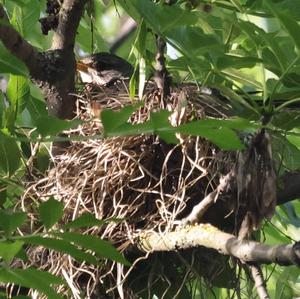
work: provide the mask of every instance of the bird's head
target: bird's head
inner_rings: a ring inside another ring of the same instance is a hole
[[[132,65],[122,58],[110,53],[101,52],[99,53],[93,54],[83,58],[77,62],[77,70],[80,76],[83,83],[91,83],[100,86],[107,86],[114,83],[118,80],[123,79],[129,79],[133,73],[133,69]]]

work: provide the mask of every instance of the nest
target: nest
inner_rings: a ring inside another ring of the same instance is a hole
[[[232,165],[228,154],[224,154],[208,141],[196,137],[178,136],[179,143],[175,145],[167,144],[156,136],[137,135],[135,136],[73,141],[63,154],[53,157],[53,165],[45,177],[29,184],[23,198],[23,209],[29,209],[30,201],[43,201],[52,196],[64,203],[64,222],[68,222],[87,212],[94,214],[99,219],[117,218],[122,221],[111,221],[100,227],[94,227],[81,232],[96,235],[111,242],[130,259],[130,246],[141,231],[158,231],[162,232],[174,230],[178,221],[187,215],[195,205],[218,185],[220,176],[226,173]],[[29,255],[33,265],[65,278],[71,289],[73,298],[81,298],[80,293],[85,292],[85,298],[105,298],[102,288],[116,298],[120,298],[117,293],[125,293],[124,298],[129,298],[133,296],[130,289],[122,289],[123,280],[130,271],[107,260],[102,266],[96,267],[84,263],[80,264],[66,255],[40,248],[29,249]],[[184,85],[173,89],[167,104],[163,101],[159,92],[152,86],[147,87],[144,99],[144,104],[129,120],[133,123],[140,123],[149,119],[149,113],[163,108],[172,111],[171,121],[174,126],[192,119],[202,119],[206,117],[226,118],[227,108],[217,102],[208,94],[201,94],[194,85]],[[86,90],[79,98],[85,108],[78,116],[89,121],[68,134],[83,136],[97,136],[101,131],[101,123],[91,117],[89,101],[96,101],[106,108],[117,110],[132,102],[126,94],[119,90],[109,94],[103,91],[92,92]],[[40,230],[33,213],[31,231]],[[144,256],[133,252],[134,257],[133,261]],[[225,215],[228,211],[222,211]],[[216,223],[221,219],[215,219]]]

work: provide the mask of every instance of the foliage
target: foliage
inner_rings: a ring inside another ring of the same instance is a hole
[[[225,150],[237,150],[244,147],[238,136],[242,132],[252,131],[265,125],[273,137],[273,148],[278,164],[278,172],[282,174],[286,170],[299,170],[300,164],[299,111],[284,110],[288,107],[300,107],[300,38],[300,4],[291,0],[244,0],[216,1],[179,0],[169,6],[160,1],[120,0],[116,5],[121,16],[126,12],[140,24],[133,43],[131,39],[119,50],[119,54],[126,57],[130,52],[134,53],[137,63],[146,61],[146,75],[153,72],[155,52],[155,34],[162,36],[171,47],[168,52],[174,59],[168,58],[167,65],[173,77],[216,88],[234,107],[232,119],[224,120],[209,119],[185,124],[175,128],[170,125],[168,119],[170,113],[166,111],[154,112],[149,121],[139,125],[128,125],[128,119],[141,104],[135,104],[118,112],[104,111],[102,117],[106,136],[155,133],[168,142],[177,143],[176,133],[190,134],[206,138]],[[16,230],[26,222],[25,213],[11,211],[24,189],[20,183],[26,171],[28,159],[31,155],[31,143],[37,142],[42,144],[35,153],[35,165],[42,173],[49,163],[42,146],[53,140],[66,140],[57,133],[78,125],[79,121],[61,121],[48,116],[42,96],[29,80],[26,66],[14,57],[0,43],[0,72],[2,77],[8,80],[6,92],[0,93],[0,199],[1,208],[0,223],[1,230],[0,253],[2,260],[0,271],[0,280],[36,289],[51,298],[61,298],[48,284],[57,285],[66,283],[60,278],[34,269],[19,270],[9,266],[13,257],[24,259],[24,246],[29,245],[42,246],[68,254],[77,260],[97,264],[102,256],[126,264],[126,260],[107,242],[98,238],[80,234],[75,230],[85,226],[104,225],[91,215],[84,215],[62,226],[59,222],[63,213],[63,205],[52,198],[36,208],[38,219],[44,224],[44,233],[21,236]],[[105,26],[105,20],[110,17],[110,22],[119,23],[118,17],[113,20],[114,4],[106,7],[99,1],[93,1],[93,7],[87,8],[78,30],[77,47],[85,52],[99,51],[109,49],[107,38],[118,31],[117,26]],[[38,19],[45,9],[45,2],[36,0],[6,0],[5,4],[11,23],[26,39],[44,51],[50,46],[51,34],[47,37],[41,35]],[[272,223],[267,223],[263,231],[269,243],[289,242],[288,236],[299,238],[299,222],[296,215],[300,213],[299,203],[289,203],[277,210],[277,214]],[[266,272],[271,274],[268,286],[275,298],[289,298],[299,295],[299,274],[295,268],[277,268],[266,267]],[[232,291],[215,287],[209,291],[196,288],[195,292],[199,298],[226,298],[233,295]],[[250,285],[245,298],[253,298],[252,289]],[[133,78],[132,86],[138,86],[137,78]],[[145,80],[140,73],[140,82]],[[134,62],[133,54],[129,57]]]
[[[49,273],[37,270],[33,268],[19,269],[10,267],[10,262],[14,259],[27,260],[25,249],[27,245],[40,246],[67,254],[78,261],[91,263],[96,265],[100,263],[101,259],[106,258],[127,265],[131,265],[110,243],[95,236],[80,234],[72,230],[88,226],[103,225],[105,221],[99,221],[90,214],[85,214],[78,218],[63,225],[58,224],[62,217],[64,207],[62,203],[57,201],[52,197],[38,206],[38,218],[44,226],[44,232],[31,235],[21,235],[17,234],[17,229],[23,225],[27,221],[27,217],[26,213],[20,212],[14,212],[8,209],[4,209],[0,211],[0,227],[1,231],[0,254],[2,261],[0,269],[0,281],[8,283],[14,283],[29,288],[35,289],[51,298],[63,298],[52,289],[50,285],[67,285],[64,280]]]

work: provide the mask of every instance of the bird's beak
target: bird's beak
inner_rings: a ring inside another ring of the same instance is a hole
[[[76,62],[76,67],[77,71],[79,71],[83,72],[88,73],[88,66],[85,64],[79,61]]]

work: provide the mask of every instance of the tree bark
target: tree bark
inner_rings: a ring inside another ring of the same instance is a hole
[[[10,25],[3,6],[0,3],[0,39],[4,45],[11,53],[24,62],[28,69],[32,80],[35,83],[41,88],[47,100],[47,105],[49,114],[64,119],[70,119],[74,117],[76,105],[74,96],[75,88],[75,78],[76,64],[74,50],[75,39],[78,26],[87,0],[63,0],[58,17],[58,25],[54,33],[51,49],[45,52],[39,52],[31,45]]]
[[[222,254],[226,255],[230,255],[237,258],[244,263],[255,264],[267,264],[274,263],[282,265],[300,265],[300,243],[271,246],[254,241],[248,240],[241,240],[233,235],[223,232],[209,224],[200,224],[198,225],[186,226],[175,231],[162,234],[154,232],[145,232],[140,235],[137,241],[140,250],[147,252],[166,251],[172,251],[202,246],[216,250]]]

